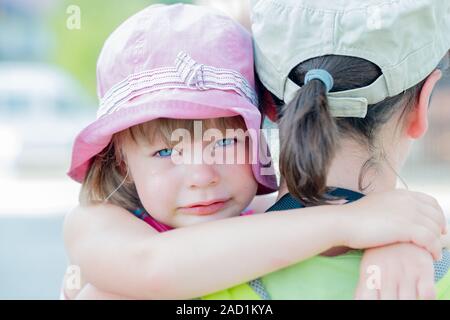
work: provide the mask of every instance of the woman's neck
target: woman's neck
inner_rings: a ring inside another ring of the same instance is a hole
[[[330,167],[327,179],[327,186],[347,189],[365,194],[376,192],[381,192],[395,189],[397,180],[397,176],[396,172],[398,169],[397,161],[391,156],[385,159],[379,160],[367,169],[362,176],[362,191],[359,187],[359,178],[361,170],[367,161],[371,156],[368,151],[364,150],[354,141],[346,140],[348,141],[341,141],[340,146]],[[283,178],[281,181],[278,199],[289,192]]]
[[[367,162],[372,156],[367,150],[363,150],[355,141],[343,141],[340,148],[331,164],[327,180],[327,185],[330,186],[344,188],[365,194],[369,194],[373,192],[381,192],[395,189],[397,181],[398,161],[391,156],[385,156],[383,159],[375,159],[374,163],[367,166],[367,170],[361,172]],[[362,178],[360,187],[360,174]],[[392,153],[386,153],[386,155],[390,155]]]
[[[360,190],[359,185],[359,178],[361,170],[364,166],[367,160],[371,158],[370,154],[362,149],[358,144],[352,141],[341,141],[340,148],[331,164],[327,180],[327,186],[342,188],[366,194],[391,190],[396,187],[397,175],[396,173],[399,162],[391,156],[379,161],[372,166],[363,174],[362,186],[365,190]],[[322,253],[321,255],[328,256],[334,256],[343,254],[349,250],[349,248],[343,247],[334,247]],[[280,188],[277,201],[284,195],[289,192],[284,179],[281,179]]]

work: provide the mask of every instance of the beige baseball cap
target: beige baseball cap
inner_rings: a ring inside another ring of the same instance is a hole
[[[260,78],[265,87],[285,103],[289,103],[301,88],[288,78],[289,73],[298,64],[312,58],[327,55],[343,55],[363,58],[377,65],[383,74],[374,82],[368,86],[346,91],[327,93],[331,114],[337,117],[365,117],[369,105],[377,103],[388,97],[395,96],[421,82],[434,70],[450,48],[450,0],[444,0],[290,0],[252,0],[252,30],[254,35],[255,57],[256,67]]]

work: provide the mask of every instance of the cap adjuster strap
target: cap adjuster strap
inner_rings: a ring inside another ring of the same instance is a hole
[[[330,113],[334,117],[347,117],[364,118],[367,114],[368,106],[374,104],[378,103],[389,97],[385,76],[381,75],[378,79],[368,86],[350,90],[335,92],[328,92],[327,95]],[[288,103],[294,99],[301,87],[288,78],[285,84],[284,97],[283,99],[285,103]]]

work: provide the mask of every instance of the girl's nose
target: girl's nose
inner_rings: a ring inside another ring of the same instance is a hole
[[[188,186],[191,188],[203,188],[211,186],[216,184],[219,182],[220,178],[218,173],[215,169],[213,165],[205,164],[193,164],[188,166],[190,168],[185,168],[186,172]]]

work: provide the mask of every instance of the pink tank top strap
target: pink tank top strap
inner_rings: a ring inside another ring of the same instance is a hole
[[[160,232],[164,232],[173,229],[173,228],[164,224],[160,222],[159,222],[148,214],[144,209],[140,208],[139,208],[135,210],[134,209],[133,214],[144,221],[151,226],[156,230]]]

